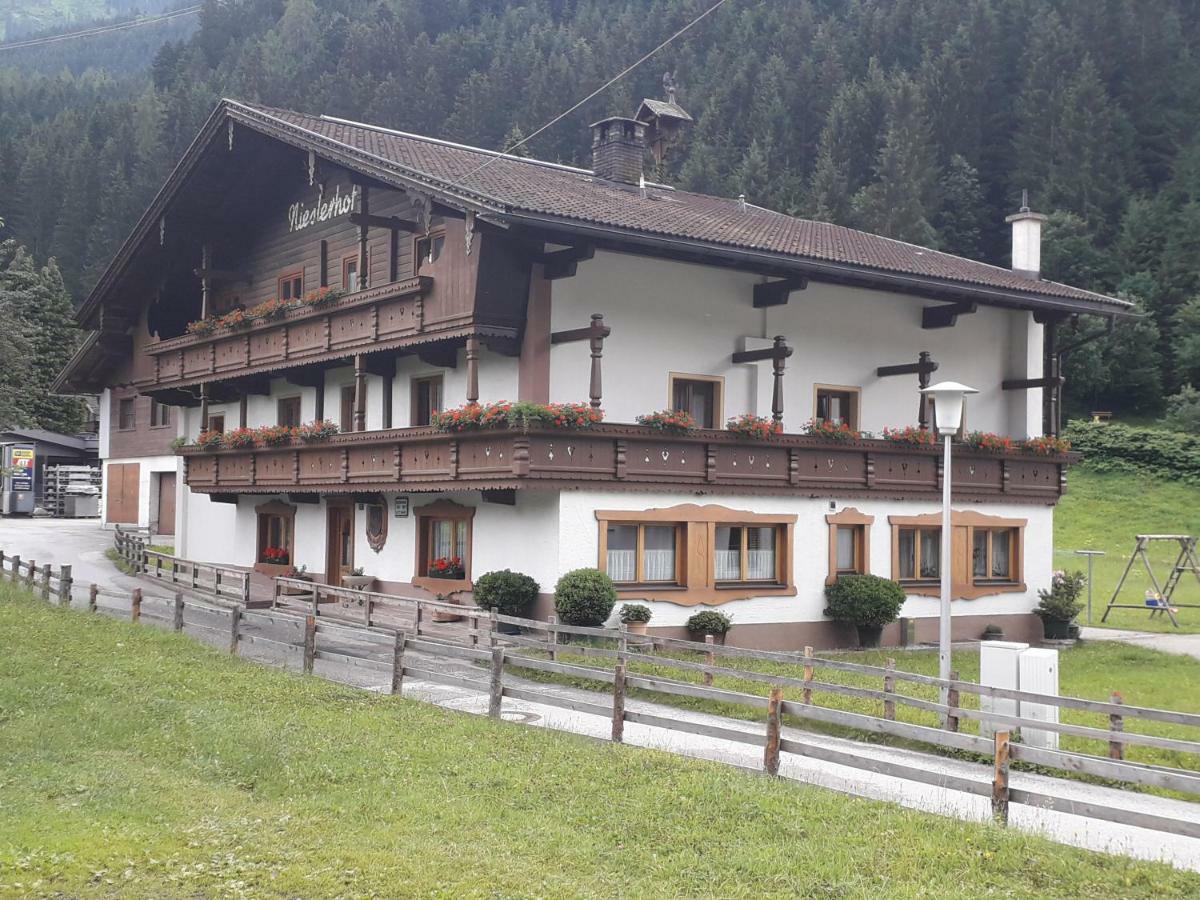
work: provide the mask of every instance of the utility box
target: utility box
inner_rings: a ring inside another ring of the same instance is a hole
[[[1028,643],[997,641],[983,641],[980,645],[980,683],[986,686],[1014,690],[1020,688],[1020,675],[1019,662],[1021,654],[1029,650]],[[1005,698],[996,698],[980,695],[980,710],[985,713],[990,712],[1007,716],[1017,716],[1019,710],[1018,701]],[[1012,730],[1010,726],[1002,723],[998,726],[984,716],[980,723],[980,734],[989,738],[998,730]]]
[[[1053,696],[1059,696],[1059,667],[1058,650],[1034,648],[1023,651],[1019,658],[1019,680],[1020,690]],[[1059,746],[1059,732],[1037,729],[1027,726],[1021,729],[1023,743],[1045,749],[1057,750]],[[1058,724],[1058,706],[1020,701],[1020,714],[1022,718]]]
[[[0,475],[2,475],[2,488],[0,488],[0,513],[7,515],[31,515],[35,507],[35,449],[33,443],[0,443]]]

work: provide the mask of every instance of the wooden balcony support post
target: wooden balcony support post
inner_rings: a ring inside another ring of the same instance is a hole
[[[363,354],[356,354],[354,358],[354,400],[353,427],[354,431],[366,431],[366,372]]]
[[[881,366],[876,369],[876,375],[881,378],[916,374],[918,378],[918,388],[922,389],[929,386],[931,374],[939,369],[938,363],[932,360],[931,354],[927,351],[921,351],[918,356],[918,361],[914,363],[885,366]],[[929,426],[927,407],[923,394],[918,394],[918,423],[921,430],[927,430]]]
[[[205,243],[201,249],[201,267],[203,273],[201,277],[201,303],[200,318],[204,319],[208,317],[211,311],[211,280],[210,276],[211,264],[211,252],[209,244]]]
[[[1061,357],[1059,353],[1057,336],[1058,322],[1052,319],[1044,325],[1043,360],[1043,377],[1052,380],[1043,390],[1043,433],[1049,436],[1058,436],[1061,424],[1060,405],[1059,399],[1061,390],[1060,371]]]
[[[472,404],[478,402],[479,394],[478,364],[479,348],[479,339],[475,336],[469,336],[466,340],[466,365],[467,373],[466,398],[467,402]]]
[[[591,363],[590,374],[589,400],[591,408],[599,408],[602,400],[602,379],[601,364],[604,339],[611,334],[611,328],[605,325],[602,314],[591,314],[590,323],[587,327],[551,333],[551,344],[568,343],[588,339],[590,346]]]
[[[369,211],[369,187],[363,183],[360,187],[360,213],[358,259],[358,290],[365,290],[369,285],[368,260],[368,243],[369,227],[368,223]]]
[[[209,388],[207,384],[200,385],[200,430],[204,431],[208,430],[209,414]]]
[[[239,405],[239,428],[246,428],[248,421],[248,394],[244,393],[240,396]]]
[[[772,347],[763,349],[735,352],[732,357],[733,364],[755,363],[768,360],[772,361],[773,379],[772,404],[772,416],[775,423],[781,425],[783,417],[783,380],[786,359],[794,353],[793,348],[789,347],[784,336],[778,335],[774,337]]]

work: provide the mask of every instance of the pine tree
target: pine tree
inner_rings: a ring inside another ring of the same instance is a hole
[[[982,226],[987,214],[982,188],[977,172],[963,156],[955,154],[950,159],[941,182],[940,210],[934,219],[939,245],[948,252],[974,259],[982,258],[981,245]]]

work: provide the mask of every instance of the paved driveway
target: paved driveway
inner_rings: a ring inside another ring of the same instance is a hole
[[[1085,640],[1112,641],[1130,644],[1168,653],[1191,656],[1200,660],[1200,634],[1168,633],[1156,633],[1096,627],[1083,627],[1080,636]]]

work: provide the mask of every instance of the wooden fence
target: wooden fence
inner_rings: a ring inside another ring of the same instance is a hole
[[[1111,751],[1114,745],[1151,747],[1200,756],[1200,743],[1123,730],[1127,718],[1200,728],[1199,714],[1011,690],[816,657],[812,652],[784,653],[629,634],[627,630],[575,626],[498,614],[475,607],[321,586],[294,579],[279,579],[283,587],[303,588],[312,607],[299,615],[280,608],[265,611],[213,606],[183,598],[147,598],[136,588],[109,611],[203,637],[237,654],[242,647],[266,652],[310,675],[319,661],[368,672],[398,694],[406,677],[487,694],[489,715],[499,717],[504,697],[610,719],[610,739],[622,742],[627,722],[762,747],[762,769],[778,775],[781,752],[989,798],[997,820],[1006,823],[1010,804],[1017,803],[1200,839],[1200,822],[1070,800],[1008,786],[1009,763],[1014,760],[1109,780],[1200,795],[1200,772],[1124,760]],[[942,773],[900,761],[881,759],[782,733],[783,716],[902,738],[941,748],[984,755],[990,760],[987,778]],[[716,724],[663,713],[632,710],[626,706],[630,689],[733,704],[759,710],[761,725],[733,717]],[[1049,705],[1109,716],[1109,730],[964,708],[957,698],[963,693]],[[0,575],[67,606],[73,593],[69,565],[58,570],[0,554]],[[514,667],[611,685],[611,694],[596,692],[594,699],[557,696],[511,680]],[[1011,739],[1021,727],[1093,739],[1109,745],[1111,758],[1031,747]],[[817,706],[812,698],[821,692],[879,701],[882,715],[874,716]],[[720,665],[722,657],[802,664],[803,678]],[[818,680],[821,669],[879,677],[881,691]],[[939,728],[895,720],[897,704],[939,714],[951,725]],[[950,689],[946,705],[897,692],[897,681]],[[768,684],[767,696],[713,687],[713,675]],[[998,728],[992,738],[957,730],[962,719],[988,719]],[[703,677],[705,684],[630,670],[638,663]],[[438,664],[452,659],[469,663],[471,677]],[[605,660],[603,665],[562,661],[563,654]],[[98,588],[88,587],[88,610],[98,610]],[[698,661],[665,655],[658,651],[699,653]],[[784,699],[785,687],[800,688],[801,701]],[[437,614],[462,617],[457,623],[439,622]]]
[[[122,560],[137,574],[148,576],[164,582],[221,599],[226,599],[246,605],[250,602],[250,572],[246,569],[207,563],[199,563],[150,549],[147,542],[147,536],[141,531],[127,529],[117,526],[114,533],[114,548]]]

